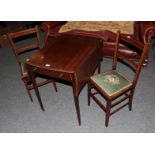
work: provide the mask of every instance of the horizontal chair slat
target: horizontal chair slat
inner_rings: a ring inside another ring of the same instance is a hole
[[[89,95],[97,102],[97,104],[103,109],[104,113],[106,110],[105,106],[92,94]]]
[[[110,116],[114,114],[116,112],[120,110],[124,107],[128,105],[130,103],[128,102],[126,103],[113,111],[113,112],[110,113]]]
[[[18,49],[18,52],[19,54],[29,50],[32,49],[39,48],[39,45],[33,44],[32,45],[26,46]]]
[[[112,104],[112,108],[113,107],[117,105],[121,102],[127,99],[128,97],[129,99],[129,95],[126,95],[126,96],[117,101]]]
[[[15,39],[16,38],[26,35],[30,34],[28,35],[32,34],[37,32],[36,31],[35,28],[30,28],[32,29],[24,30],[19,32],[13,33],[11,33],[11,37]]]

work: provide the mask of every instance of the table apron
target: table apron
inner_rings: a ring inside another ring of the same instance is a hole
[[[61,71],[55,71],[47,69],[36,67],[32,67],[31,65],[30,69],[31,67],[31,70],[37,74],[43,75],[46,76],[53,78],[56,78],[61,80],[72,81],[72,75],[71,77],[72,73],[69,73]]]

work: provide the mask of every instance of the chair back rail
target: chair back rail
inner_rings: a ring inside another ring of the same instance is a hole
[[[143,64],[146,58],[149,51],[150,45],[150,43],[147,43],[143,44],[137,40],[130,38],[126,38],[128,37],[120,33],[120,31],[117,32],[116,44],[114,56],[113,61],[112,69],[115,70],[116,70],[117,66],[117,59],[119,59],[124,62],[135,71],[135,75],[133,79],[133,81],[134,85],[135,85],[137,81]],[[128,58],[123,56],[120,54],[119,53],[119,48],[120,44],[122,44],[126,46],[130,49],[137,53],[140,57],[140,59],[138,60],[128,59]]]
[[[41,49],[41,45],[40,41],[41,42],[38,26],[33,27],[35,28],[26,29],[28,30],[23,30],[18,32],[10,33],[8,34],[8,38],[9,40],[14,53],[19,64],[21,67],[21,62],[20,57],[19,55],[32,50],[35,49]],[[35,44],[27,45],[21,47],[17,47],[16,43],[16,39],[20,39],[23,40],[25,39],[20,37],[24,37],[34,34],[36,38],[36,40],[37,40]]]

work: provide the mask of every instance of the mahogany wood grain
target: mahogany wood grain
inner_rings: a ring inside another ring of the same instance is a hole
[[[62,36],[56,37],[57,38],[50,40],[50,38],[47,42],[45,47],[34,54],[28,59],[27,63],[27,67],[32,79],[34,79],[32,81],[34,85],[35,86],[35,80],[33,75],[36,74],[40,74],[45,75],[52,78],[56,78],[60,80],[65,80],[71,82],[73,89],[74,100],[78,118],[79,125],[81,124],[81,120],[79,104],[79,99],[78,97],[82,89],[87,82],[90,76],[93,75],[97,67],[100,69],[101,52],[102,46],[102,40],[97,38],[82,36],[64,35],[60,35]],[[39,96],[38,98],[38,89],[39,88],[35,87],[36,94],[40,103],[40,105],[42,105],[42,101],[41,100]]]

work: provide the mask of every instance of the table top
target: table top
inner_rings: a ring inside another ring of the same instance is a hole
[[[101,39],[97,38],[90,37],[84,36],[64,35],[60,35],[62,36],[57,37],[54,39],[49,39],[45,47],[33,54],[30,58],[31,59],[27,59],[27,64],[33,66],[50,70],[58,71],[69,72],[71,73],[75,71],[79,65],[80,64],[85,61],[86,58],[91,55],[94,50],[102,41]]]

